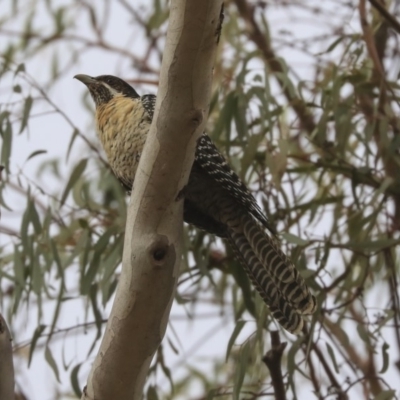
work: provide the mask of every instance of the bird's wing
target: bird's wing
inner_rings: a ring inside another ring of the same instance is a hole
[[[227,191],[237,200],[239,204],[243,206],[258,220],[268,229],[275,234],[276,231],[261,210],[256,201],[248,189],[240,179],[236,173],[230,168],[225,159],[213,143],[207,134],[204,133],[199,139],[197,145],[195,157],[195,161],[202,169],[204,171],[220,184],[223,189]]]
[[[207,134],[203,133],[197,143],[195,158],[195,165],[200,168],[213,179],[219,183],[223,189],[227,191],[237,200],[239,204],[243,206],[250,211],[253,216],[259,221],[269,230],[275,235],[276,231],[261,210],[253,196],[234,171],[230,167],[223,156],[216,147]],[[156,100],[156,96],[151,94],[141,96],[142,104],[151,119],[153,118]]]
[[[152,120],[154,113],[156,101],[156,96],[152,94],[147,94],[140,97],[141,101],[144,108],[147,112],[148,113],[151,120]]]

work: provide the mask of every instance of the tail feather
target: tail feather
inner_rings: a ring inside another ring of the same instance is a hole
[[[310,314],[314,312],[316,307],[316,300],[311,294],[305,282],[292,262],[281,250],[276,240],[267,235],[255,220],[251,216],[245,215],[242,218],[242,224],[243,232],[255,257],[267,274],[263,277],[264,281],[270,279],[279,292],[292,307],[300,314]],[[239,251],[243,254],[242,250],[239,246]],[[268,290],[268,286],[264,289]],[[259,284],[262,284],[259,280]]]
[[[233,232],[228,238],[235,256],[239,261],[262,298],[269,308],[273,317],[278,321],[281,326],[290,332],[296,334],[300,333],[304,324],[303,319],[279,291],[270,277],[267,271],[259,261],[251,247],[246,237],[242,234]]]

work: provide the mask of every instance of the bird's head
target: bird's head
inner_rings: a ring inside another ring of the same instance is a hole
[[[127,83],[121,79],[117,77],[110,75],[104,75],[93,77],[87,75],[81,74],[73,76],[78,80],[86,85],[97,107],[102,104],[106,104],[112,99],[117,96],[124,96],[134,98],[138,98],[140,97],[134,89]]]

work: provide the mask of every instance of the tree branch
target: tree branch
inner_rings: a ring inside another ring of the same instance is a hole
[[[263,358],[263,361],[269,369],[274,390],[276,400],[286,400],[286,396],[282,373],[281,368],[281,361],[284,350],[287,344],[286,342],[281,343],[280,340],[279,331],[271,331],[271,348],[266,354]]]
[[[12,354],[11,336],[7,324],[0,312],[0,400],[14,400],[14,384],[15,386],[14,377],[14,370]]]
[[[178,276],[181,259],[181,249],[183,201],[176,198],[187,182],[193,160],[196,141],[204,128],[208,113],[214,57],[221,27],[222,0],[172,0],[170,19],[154,118],[140,162],[129,207],[122,266],[122,272],[115,300],[100,349],[93,366],[82,399],[125,399],[141,399],[148,368],[165,332]]]

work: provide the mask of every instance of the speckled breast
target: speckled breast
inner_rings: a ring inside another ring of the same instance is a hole
[[[96,126],[98,134],[108,159],[108,161],[115,174],[122,182],[126,186],[131,187],[133,183],[139,161],[151,122],[139,99],[134,99],[120,95],[115,97],[106,104],[99,106],[96,111]]]

